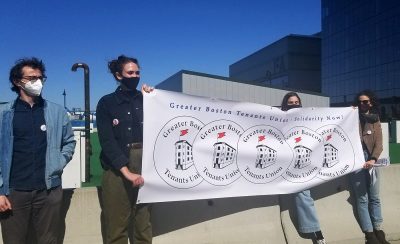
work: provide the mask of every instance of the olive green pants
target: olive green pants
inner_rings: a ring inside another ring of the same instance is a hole
[[[132,186],[132,183],[125,179],[121,173],[114,170],[108,170],[103,173],[102,185],[103,217],[104,217],[105,239],[106,244],[128,244],[129,233],[133,233],[133,244],[145,244],[152,243],[152,228],[150,220],[150,204],[136,204],[139,189]],[[130,152],[129,163],[128,167],[132,173],[141,173],[142,149],[131,149]]]

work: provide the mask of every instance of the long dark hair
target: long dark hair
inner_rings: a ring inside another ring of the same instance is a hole
[[[380,105],[378,97],[377,97],[373,91],[367,89],[360,92],[356,95],[353,102],[353,106],[357,107],[359,104],[359,97],[362,96],[367,96],[370,100],[370,102],[372,106],[370,109],[370,113],[377,114],[379,115],[379,107]]]
[[[281,105],[281,110],[283,111],[287,111],[288,109],[288,102],[289,98],[294,96],[298,98],[299,102],[299,105],[303,105],[302,104],[301,100],[299,96],[296,92],[288,92],[283,98]]]
[[[136,58],[128,57],[124,55],[120,55],[117,59],[112,60],[108,62],[108,66],[110,73],[112,73],[115,79],[118,81],[116,74],[117,73],[119,73],[121,76],[125,64],[129,63],[130,62],[134,63],[140,68],[138,60]]]

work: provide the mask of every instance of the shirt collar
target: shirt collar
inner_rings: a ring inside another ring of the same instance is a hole
[[[129,91],[123,90],[120,86],[116,89],[115,94],[115,96],[118,103],[120,104],[124,102],[130,102],[131,99],[135,99],[140,96],[142,95],[140,91],[137,90],[133,91]]]
[[[31,109],[31,108],[30,104],[23,100],[19,97],[15,100],[14,107],[19,106],[24,106],[22,107],[27,108]],[[40,96],[39,96],[35,98],[35,102],[32,108],[37,108],[35,107],[43,108],[44,106],[44,99]]]

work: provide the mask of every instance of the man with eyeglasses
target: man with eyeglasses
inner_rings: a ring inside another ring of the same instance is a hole
[[[57,243],[62,199],[61,176],[63,169],[72,158],[76,142],[73,133],[71,125],[65,109],[61,106],[43,99],[41,95],[44,82],[46,80],[45,67],[42,61],[36,58],[18,60],[15,65],[11,68],[9,78],[13,91],[17,93],[17,98],[13,101],[0,105],[0,216],[2,235],[4,243],[20,244],[32,242],[32,240],[27,240],[28,233],[34,231],[38,243],[49,244]]]

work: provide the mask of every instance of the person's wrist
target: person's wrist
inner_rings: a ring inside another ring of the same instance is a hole
[[[130,172],[128,168],[125,166],[121,168],[120,171],[121,172],[123,176],[127,177],[128,176]]]

